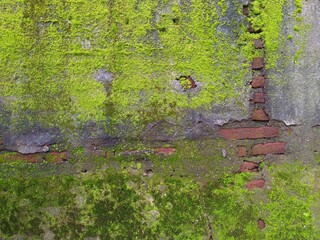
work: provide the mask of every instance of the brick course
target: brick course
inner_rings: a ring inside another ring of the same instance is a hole
[[[286,144],[285,142],[272,142],[274,143],[257,144],[252,147],[252,155],[256,156],[257,155],[277,154],[285,154]]]
[[[252,80],[251,84],[252,88],[257,88],[264,87],[266,83],[266,80],[264,76],[259,75],[259,76],[254,77]]]
[[[225,138],[228,139],[235,140],[250,139],[269,138],[278,137],[280,132],[279,128],[275,127],[259,127],[255,128],[242,128],[224,129],[220,129],[220,135]]]
[[[269,121],[269,118],[266,112],[262,109],[255,109],[252,114],[251,119],[254,121]]]
[[[265,98],[263,93],[261,92],[256,92],[258,93],[254,93],[253,100],[254,103],[265,103]]]

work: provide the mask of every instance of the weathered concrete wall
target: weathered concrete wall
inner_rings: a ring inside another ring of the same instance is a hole
[[[0,3],[1,22],[0,27],[1,33],[0,46],[1,52],[0,65],[3,70],[0,74],[2,112],[1,123],[3,127],[4,144],[11,148],[14,134],[28,134],[39,129],[52,129],[67,140],[78,142],[73,138],[80,138],[85,125],[94,123],[104,126],[106,136],[139,137],[154,125],[162,122],[174,126],[177,138],[195,136],[199,129],[196,124],[203,123],[202,128],[225,123],[232,119],[240,120],[248,117],[248,88],[245,84],[251,77],[249,66],[253,47],[247,36],[245,25],[247,21],[242,13],[242,3],[232,0],[216,2],[191,1],[111,1],[107,3],[99,1],[38,1],[30,0],[21,2],[12,0]],[[151,133],[146,134],[152,138]]]
[[[281,25],[281,31],[280,46],[278,50],[280,56],[276,68],[270,70],[268,74],[269,78],[268,86],[269,110],[272,118],[283,121],[288,125],[298,125],[302,124],[310,126],[320,125],[320,41],[319,43],[320,34],[318,30],[320,26],[320,18],[319,14],[320,8],[320,2],[316,0],[302,1],[302,14],[298,13],[296,17],[294,12],[296,8],[293,2],[289,2],[284,8],[284,19]]]

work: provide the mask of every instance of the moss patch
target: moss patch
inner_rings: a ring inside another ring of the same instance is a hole
[[[128,120],[133,123],[154,121],[169,116],[173,116],[182,109],[189,108],[207,107],[212,104],[219,104],[228,99],[235,99],[244,92],[244,77],[248,72],[249,60],[247,54],[236,41],[243,33],[242,21],[237,12],[243,7],[230,1],[206,2],[194,0],[189,4],[179,1],[137,1],[133,0],[117,1],[55,1],[19,1],[11,0],[0,3],[0,28],[1,32],[0,43],[1,56],[0,65],[3,70],[0,74],[0,94],[5,97],[6,108],[12,115],[10,125],[16,126],[38,124],[48,127],[59,127],[69,131],[87,121],[99,121],[111,119],[110,123],[117,123]],[[191,75],[203,86],[197,95],[176,92],[172,82],[181,75]],[[112,83],[104,84],[95,80],[93,75],[100,69],[104,69],[112,74]],[[241,44],[246,44],[247,39]]]

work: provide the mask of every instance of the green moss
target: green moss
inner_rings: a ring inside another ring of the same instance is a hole
[[[278,51],[280,36],[282,17],[283,19],[283,7],[286,1],[284,0],[273,0],[267,1],[257,0],[253,2],[252,11],[249,21],[252,23],[253,28],[262,30],[261,36],[262,36],[265,42],[267,63],[266,66],[267,69],[274,68],[280,55],[279,55]]]
[[[265,188],[248,191],[245,187],[246,183],[257,175],[247,173],[225,174],[220,170],[220,176],[213,179],[209,177],[190,176],[169,175],[160,171],[155,161],[167,162],[163,159],[153,159],[155,174],[151,177],[143,177],[143,163],[138,161],[123,162],[117,167],[105,166],[91,172],[81,173],[76,175],[64,174],[56,175],[56,169],[51,174],[47,171],[43,172],[45,166],[18,164],[2,165],[0,176],[0,236],[5,239],[10,239],[17,234],[25,239],[43,239],[50,234],[55,239],[81,239],[91,237],[99,237],[103,239],[157,239],[161,237],[167,239],[198,239],[209,238],[210,234],[215,239],[316,239],[316,231],[314,219],[316,213],[310,210],[312,206],[318,206],[315,188],[315,171],[297,162],[268,167],[264,164],[263,171],[272,183]],[[260,230],[257,225],[257,221],[261,217],[266,223],[266,229]],[[179,163],[183,164],[184,160],[180,158]]]
[[[313,191],[314,183],[314,172],[310,167],[306,167],[297,162],[292,164],[284,164],[270,169],[272,174],[272,189],[269,194],[269,203],[265,207],[268,216],[266,220],[267,227],[266,232],[266,239],[315,239],[314,219],[311,210],[314,199]]]
[[[194,0],[188,5],[181,4],[177,1],[137,1],[133,0],[117,1],[92,1],[88,3],[81,1],[39,1],[29,0],[24,2],[12,0],[0,3],[0,28],[1,32],[0,45],[1,52],[0,65],[3,70],[0,74],[1,95],[6,97],[6,108],[12,115],[10,124],[20,126],[27,121],[29,125],[41,123],[45,127],[59,127],[69,131],[88,121],[103,121],[107,119],[116,124],[128,120],[135,123],[152,121],[175,115],[185,108],[207,107],[212,104],[221,103],[228,99],[235,99],[244,92],[243,78],[248,72],[249,61],[246,54],[232,39],[240,38],[242,34],[241,23],[234,18],[219,22],[226,14],[230,4],[226,0],[215,3]],[[202,84],[201,91],[197,95],[182,94],[174,90],[173,82],[175,78],[182,75],[190,75]],[[102,83],[97,82],[93,77],[97,69],[105,69],[114,75],[113,83],[105,91]],[[235,9],[240,9],[241,5],[233,2]]]

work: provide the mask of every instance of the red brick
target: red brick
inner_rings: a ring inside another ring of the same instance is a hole
[[[260,92],[256,92],[258,93],[254,93],[253,100],[254,103],[265,103],[265,100],[264,93]]]
[[[264,47],[263,43],[261,39],[255,39],[253,40],[254,46],[256,49],[260,49],[264,48]]]
[[[247,154],[247,148],[243,146],[239,146],[237,149],[237,151],[236,155],[239,157],[245,157]]]
[[[282,142],[275,142],[273,143],[257,144],[252,147],[252,155],[258,155],[275,154],[284,154],[285,152],[286,147],[286,143]]]
[[[271,138],[279,136],[279,128],[275,127],[258,127],[256,128],[242,128],[224,129],[220,129],[220,135],[225,138],[228,139],[238,140],[245,139],[252,139],[267,138]]]
[[[248,161],[244,161],[241,165],[239,171],[240,172],[258,172],[259,170],[259,163],[252,162]]]
[[[254,121],[268,121],[269,119],[269,118],[266,112],[262,109],[255,109],[252,114],[251,119]]]
[[[170,155],[176,152],[176,149],[174,148],[158,148],[154,150],[155,154],[158,155]]]
[[[250,190],[254,188],[263,188],[265,184],[265,180],[263,179],[256,179],[258,180],[253,180],[246,184],[246,187]]]
[[[254,70],[258,70],[263,68],[264,66],[264,58],[260,57],[256,57],[258,58],[254,58],[252,62],[252,69]]]
[[[264,87],[266,83],[266,80],[264,76],[257,76],[252,80],[251,84],[253,89],[254,88],[257,88]]]
[[[265,221],[261,219],[260,218],[257,222],[257,224],[259,228],[260,229],[264,229],[265,227]]]
[[[243,8],[243,13],[245,16],[249,16],[249,6],[248,5],[244,5]]]

